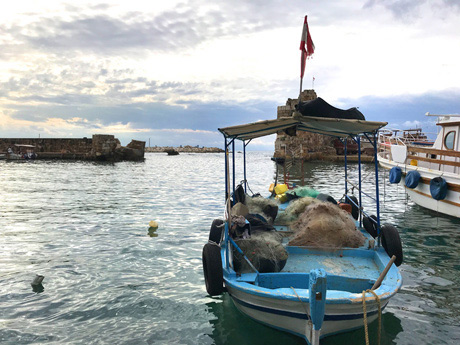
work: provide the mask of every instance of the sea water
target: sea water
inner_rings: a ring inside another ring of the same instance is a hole
[[[207,295],[204,284],[201,259],[202,246],[207,242],[211,220],[224,217],[224,154],[181,154],[177,156],[162,154],[146,154],[145,162],[100,163],[55,161],[15,162],[0,161],[0,344],[303,344],[304,340],[257,323],[240,313],[227,295],[212,298]],[[400,267],[403,278],[403,289],[390,301],[383,314],[382,344],[460,344],[460,220],[428,211],[416,205],[406,196],[402,187],[388,184],[388,174],[382,170],[379,183],[383,222],[394,224],[400,232],[404,251],[404,262]],[[323,163],[305,163],[303,169],[296,164],[289,172],[289,183],[304,184],[340,199],[344,193],[342,164]],[[247,177],[251,192],[266,195],[276,175],[275,164],[270,160],[271,152],[248,152]],[[364,330],[355,331],[322,339],[322,344],[364,344]],[[363,189],[372,193],[375,189],[372,163],[363,165]],[[236,185],[244,178],[241,153],[235,153],[238,172]],[[40,290],[30,286],[37,274],[45,276]],[[375,321],[369,326],[371,343],[376,343],[377,325]],[[357,164],[352,164],[349,169],[349,179],[357,179]],[[148,229],[150,220],[158,221],[158,230]],[[281,167],[277,172],[280,182],[285,177]],[[375,213],[375,209],[368,207],[369,213]]]

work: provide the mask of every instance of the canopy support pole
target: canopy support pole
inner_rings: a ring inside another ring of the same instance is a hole
[[[246,161],[246,148],[252,140],[253,139],[250,139],[246,142],[247,141],[243,140],[243,146],[244,164],[244,183],[245,193],[247,193],[247,173],[246,166],[247,168]]]
[[[359,216],[359,220],[360,228],[362,225],[362,211],[361,213],[362,207],[362,194],[361,190],[362,190],[361,186],[362,180],[362,172],[361,167],[362,169],[361,162],[361,139],[358,135],[357,139],[358,149],[358,161],[359,185],[359,211],[360,209]]]
[[[247,192],[247,184],[246,167],[246,145],[247,145],[245,141],[243,141],[243,155],[244,173],[244,188],[246,194]]]
[[[378,242],[378,246],[380,246],[381,239],[380,238],[380,218],[379,197],[379,184],[378,167],[377,146],[377,132],[376,130],[373,134],[374,157],[375,169],[376,194],[376,200],[377,208],[376,206],[377,214],[377,226]]]
[[[233,196],[235,193],[236,184],[235,167],[235,142],[233,139],[232,144],[232,166],[233,184]]]
[[[225,159],[225,202],[226,204],[229,196],[228,193],[228,181],[229,177],[227,171],[228,173],[228,148],[227,139],[228,138],[224,137]]]
[[[344,160],[345,178],[345,195],[347,195],[348,189],[347,172],[347,138],[345,138],[344,143]]]

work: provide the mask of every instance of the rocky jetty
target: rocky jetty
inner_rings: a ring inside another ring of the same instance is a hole
[[[173,147],[169,146],[162,146],[146,147],[145,150],[147,152],[152,152],[156,153],[165,152],[170,152],[175,151],[179,153],[221,153],[225,151],[221,149],[214,147],[203,147],[186,145],[186,146]]]

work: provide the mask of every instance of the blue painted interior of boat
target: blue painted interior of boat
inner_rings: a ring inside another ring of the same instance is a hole
[[[364,278],[376,280],[379,275],[379,270],[374,259],[374,251],[368,251],[359,250],[351,251],[343,250],[331,251],[314,251],[304,248],[286,247],[289,255],[286,265],[283,270],[285,272],[308,272],[313,269],[318,268],[322,268],[329,274],[344,276],[351,278],[355,278],[359,279]],[[309,255],[309,259],[305,261],[305,255]]]
[[[270,289],[288,288],[303,289],[309,286],[309,273],[266,273],[259,275],[258,286]],[[374,282],[368,279],[359,279],[327,274],[327,290],[347,291],[353,293],[360,293],[364,290],[371,288]]]

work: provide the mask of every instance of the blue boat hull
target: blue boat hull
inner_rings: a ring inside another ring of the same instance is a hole
[[[310,268],[321,268],[327,272],[327,285],[324,316],[320,334],[321,338],[331,335],[352,330],[363,327],[364,321],[362,291],[370,289],[390,259],[382,248],[378,249],[364,247],[356,249],[324,250],[296,247],[287,247],[289,254],[288,262],[282,272],[261,274],[245,273],[237,276],[231,268],[224,269],[224,281],[228,292],[237,308],[242,312],[253,319],[274,328],[292,333],[303,338],[311,343],[313,331],[311,319],[309,282],[310,278]],[[401,288],[402,279],[398,269],[393,265],[379,288],[374,291],[379,297],[378,301],[370,292],[365,294],[366,301],[367,319],[370,323],[378,317],[378,303],[383,310],[393,295]],[[225,259],[225,250],[223,249],[223,259]]]

